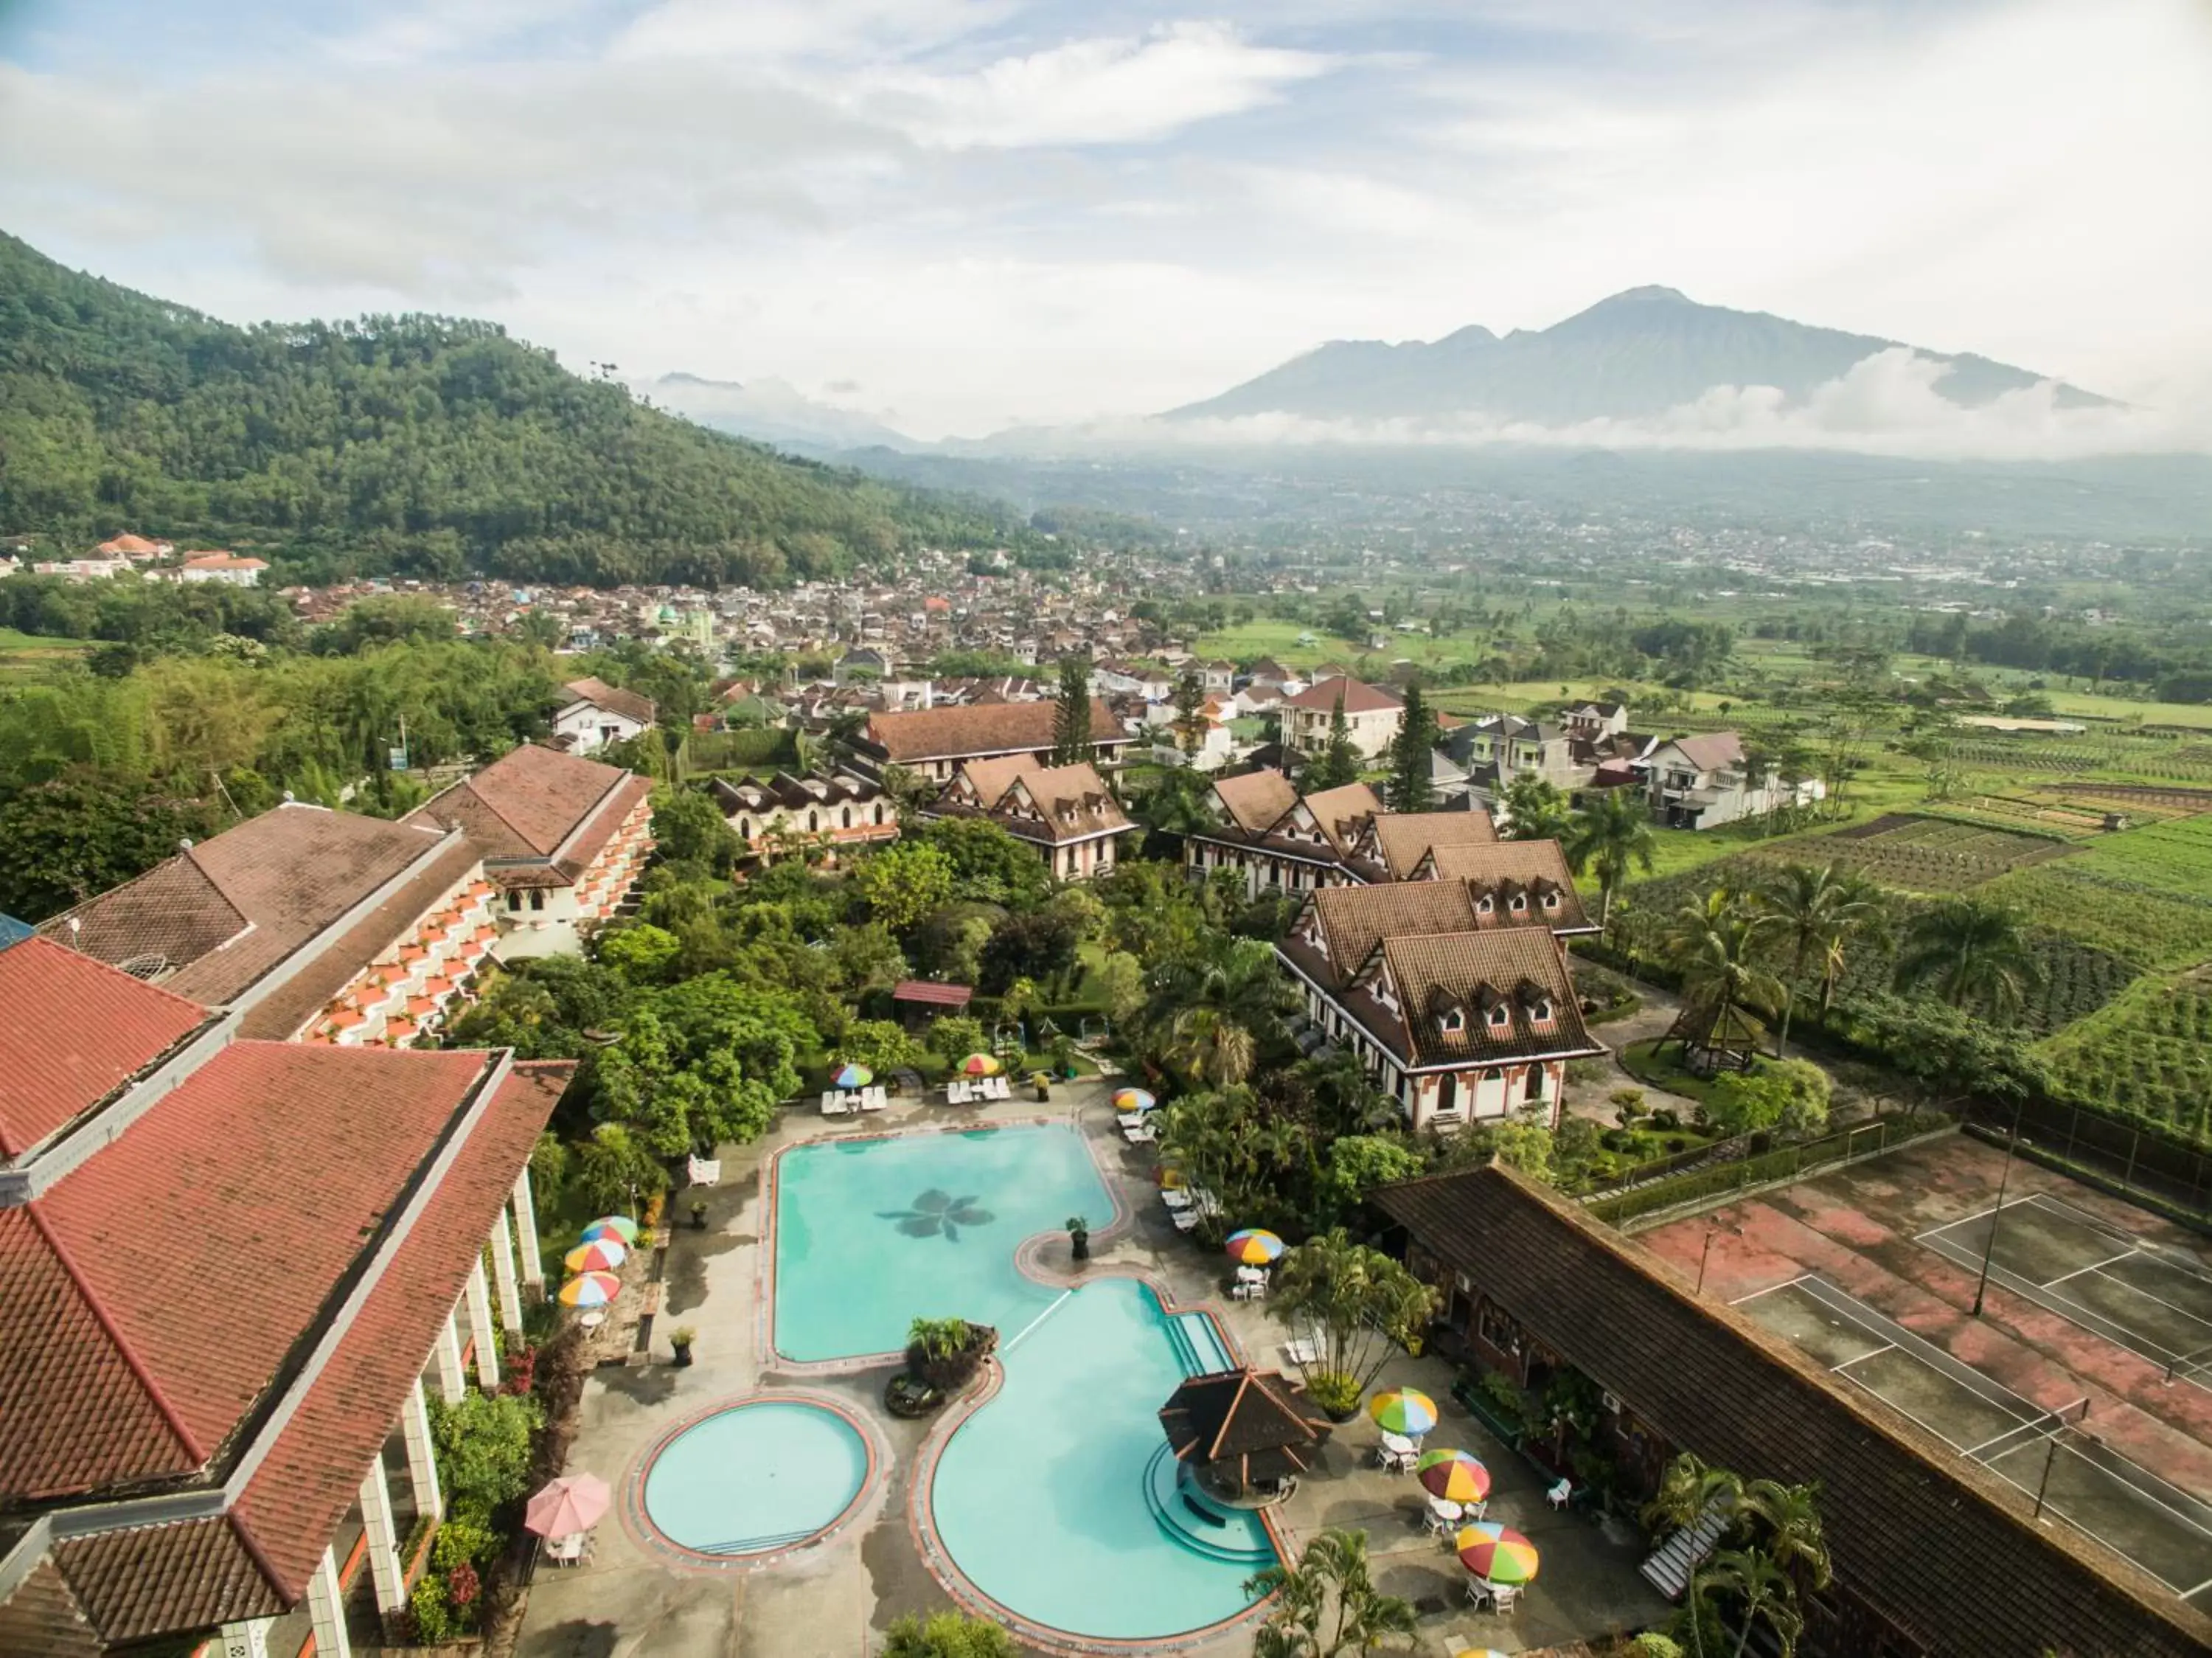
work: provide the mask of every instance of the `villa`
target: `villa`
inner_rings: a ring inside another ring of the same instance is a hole
[[[841,850],[896,839],[899,832],[898,807],[876,779],[842,770],[830,775],[812,774],[803,777],[781,771],[767,782],[713,780],[707,789],[751,856],[769,858],[787,845],[812,842],[829,848],[833,859]]]
[[[553,731],[555,742],[578,754],[590,753],[613,742],[635,739],[655,724],[656,704],[648,698],[607,685],[594,677],[568,683],[562,690],[569,700],[554,715]]]
[[[1659,744],[1635,765],[1655,819],[1669,827],[1704,830],[1791,805],[1808,805],[1824,797],[1825,785],[1814,777],[1787,784],[1771,772],[1759,776],[1748,762],[1740,734],[1727,731],[1680,737]]]
[[[501,960],[580,951],[582,933],[615,913],[626,899],[653,847],[649,778],[536,744],[525,744],[437,795],[403,820],[406,824],[460,831],[482,860],[485,876],[498,891],[496,956]]]
[[[1569,1061],[1605,1054],[1583,1026],[1566,955],[1553,927],[1583,928],[1581,907],[1547,878],[1534,873],[1523,881],[1497,877],[1482,888],[1465,879],[1325,888],[1310,895],[1277,952],[1304,993],[1309,1015],[1329,1039],[1346,1045],[1401,1105],[1412,1128],[1452,1129],[1533,1110],[1557,1125]]]
[[[854,763],[862,771],[879,779],[885,766],[896,765],[933,783],[949,783],[960,766],[971,761],[1016,759],[1042,766],[1053,750],[1058,705],[1050,701],[973,704],[871,714],[854,748]],[[1133,738],[1103,702],[1092,698],[1091,735],[1099,765],[1113,766]]]
[[[1317,754],[1327,749],[1340,703],[1352,746],[1362,758],[1371,760],[1382,753],[1397,735],[1405,713],[1402,700],[1389,691],[1350,678],[1318,679],[1315,685],[1282,701],[1282,740],[1286,747],[1306,754]]]
[[[53,1658],[209,1649],[247,1658],[349,1658],[347,1598],[357,1590],[388,1617],[402,1612],[441,1502],[424,1399],[425,1376],[447,1400],[500,1384],[501,1344],[541,1279],[528,1156],[574,1070],[572,1063],[517,1064],[507,1051],[404,1052],[248,1039],[239,1009],[213,1009],[41,936],[0,946],[0,1368],[9,1378],[0,1454],[0,1653]]]
[[[1049,768],[1007,759],[966,763],[927,814],[979,816],[995,823],[1037,850],[1055,878],[1081,881],[1110,872],[1115,864],[1117,838],[1135,828],[1093,766],[1086,764]]]
[[[1216,826],[1186,834],[1182,852],[1186,869],[1195,876],[1228,869],[1242,874],[1250,897],[1267,892],[1300,892],[1376,877],[1352,866],[1355,850],[1383,804],[1370,786],[1360,783],[1304,796],[1280,771],[1265,769],[1213,782],[1206,799]]]
[[[436,1026],[484,960],[495,935],[489,882],[477,852],[458,830],[392,822],[289,802],[182,851],[141,875],[43,923],[38,931],[51,941],[202,1005],[234,1010],[248,1039],[401,1045]]]

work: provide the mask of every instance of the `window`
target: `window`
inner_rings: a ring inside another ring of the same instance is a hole
[[[852,811],[850,806],[847,805],[842,808],[842,826],[847,829],[852,828]]]
[[[1510,1009],[1501,1003],[1491,1009],[1488,1015],[1488,1023],[1492,1028],[1504,1028],[1510,1025]]]
[[[522,893],[518,890],[511,890],[506,893],[506,907],[511,912],[519,911],[522,905]]]
[[[1547,911],[1554,911],[1559,907],[1559,900],[1556,892],[1546,892],[1542,899],[1542,905]]]
[[[741,838],[750,840],[753,835],[751,821],[748,817],[740,816],[738,824],[738,832]]]
[[[1543,1100],[1546,1096],[1546,1070],[1542,1065],[1531,1065],[1527,1075],[1526,1100],[1532,1103]]]
[[[1530,1005],[1529,1015],[1532,1021],[1539,1022],[1549,1021],[1553,1015],[1552,1005],[1547,998],[1539,997]]]
[[[544,893],[542,888],[532,888],[529,893],[529,907],[533,911],[542,911],[544,907]]]
[[[1437,1111],[1442,1112],[1453,1110],[1457,1105],[1457,1079],[1455,1074],[1446,1073],[1440,1080],[1437,1096]]]
[[[1477,915],[1490,915],[1493,909],[1492,900],[1486,895],[1476,902],[1475,911]]]
[[[1446,1033],[1458,1033],[1464,1028],[1465,1018],[1463,1011],[1458,1009],[1450,1009],[1442,1015],[1439,1021],[1440,1028]]]
[[[820,826],[818,811],[810,808],[807,818],[807,829],[810,833],[818,832]]]
[[[879,801],[874,805],[872,820],[876,825],[882,825],[885,820],[885,808],[884,803]]]
[[[1517,914],[1525,913],[1527,907],[1527,901],[1525,896],[1516,894],[1510,899],[1509,907],[1512,913]]]

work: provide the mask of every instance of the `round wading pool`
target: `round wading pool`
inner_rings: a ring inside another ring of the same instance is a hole
[[[680,1430],[650,1459],[641,1483],[641,1506],[648,1525],[666,1541],[694,1554],[729,1559],[775,1551],[805,1542],[836,1525],[858,1500],[871,1472],[870,1448],[858,1428],[836,1410],[803,1400],[765,1399],[727,1405]]]

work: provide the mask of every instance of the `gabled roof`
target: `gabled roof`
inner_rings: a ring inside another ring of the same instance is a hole
[[[1698,771],[1726,769],[1739,765],[1744,758],[1741,735],[1731,730],[1677,737],[1660,746],[1659,753],[1670,747],[1680,753],[1687,763]]]
[[[1364,783],[1354,783],[1299,798],[1340,857],[1350,856],[1363,828],[1382,810],[1382,802],[1373,789]]]
[[[595,677],[587,677],[567,683],[562,688],[571,700],[570,706],[582,702],[647,727],[655,722],[656,703],[635,692],[610,686]]]
[[[939,809],[960,806],[962,795],[972,791],[971,810],[988,816],[1019,838],[1053,844],[1127,831],[1133,826],[1091,765],[1081,764],[1053,768],[1034,766],[1011,756],[1006,759],[964,763],[951,795]]]
[[[1481,811],[1447,811],[1413,814],[1381,812],[1372,821],[1378,856],[1391,881],[1407,881],[1431,848],[1492,844],[1498,838],[1490,814]]]
[[[490,858],[549,857],[561,848],[608,795],[629,784],[645,782],[623,770],[536,744],[524,744],[437,795],[403,821],[408,824],[460,827],[482,856]]]
[[[1290,810],[1298,798],[1296,788],[1283,772],[1267,767],[1244,775],[1216,778],[1212,787],[1232,825],[1252,834],[1264,834]]]
[[[112,965],[138,964],[174,993],[210,1006],[229,1003],[368,898],[436,849],[438,833],[413,821],[397,823],[289,802],[185,850],[136,878],[40,924],[42,935]]]
[[[1402,709],[1402,699],[1387,690],[1347,678],[1334,678],[1311,686],[1303,692],[1285,698],[1285,705],[1328,714],[1333,714],[1340,694],[1346,716]]]
[[[863,740],[892,763],[907,764],[932,759],[957,759],[1045,751],[1052,748],[1057,705],[1050,700],[935,708],[908,711],[884,711],[870,716]],[[1123,743],[1128,740],[1121,722],[1101,700],[1091,701],[1092,741],[1103,743]]]
[[[1476,1064],[1601,1051],[1584,1028],[1565,957],[1557,940],[1540,928],[1390,937],[1380,948],[1402,1008],[1424,1010],[1440,1000],[1477,1010],[1457,1031],[1445,1031],[1435,1018],[1419,1016],[1401,1021],[1402,1038],[1392,1046],[1417,1064]],[[1488,1010],[1503,1006],[1509,1020],[1502,1028],[1490,1024]],[[1545,1005],[1551,1017],[1538,1029],[1531,1009]]]
[[[149,1068],[209,1021],[209,1012],[197,1004],[43,938],[31,937],[0,950],[0,1164],[13,1161]]]
[[[1416,872],[1416,879],[1461,881],[1477,900],[1487,895],[1492,901],[1492,913],[1484,917],[1478,909],[1478,926],[1546,926],[1557,934],[1597,930],[1588,918],[1559,843],[1549,839],[1437,846],[1431,849]],[[1516,916],[1509,900],[1517,893],[1528,897],[1528,910]],[[1556,907],[1547,908],[1541,900],[1547,895],[1557,898]]]
[[[1370,1200],[1429,1253],[1501,1303],[1530,1336],[1615,1395],[1664,1442],[1751,1477],[1816,1484],[1837,1583],[1868,1601],[1930,1653],[2028,1655],[2050,1650],[2167,1658],[2203,1653],[2212,1640],[2212,1623],[2087,1534],[2031,1521],[2028,1497],[1863,1390],[1834,1379],[1793,1345],[1732,1308],[1694,1295],[1680,1274],[1634,1240],[1617,1234],[1509,1168],[1498,1165],[1381,1188]]]
[[[1476,923],[1471,899],[1463,885],[1455,882],[1408,882],[1326,887],[1313,893],[1282,947],[1321,984],[1340,986],[1358,972],[1383,938],[1410,935],[1471,932]],[[1328,951],[1321,958],[1302,942],[1309,915],[1317,919]]]
[[[1245,1368],[1194,1376],[1182,1384],[1158,1413],[1170,1445],[1177,1459],[1199,1466],[1226,1466],[1243,1483],[1307,1471],[1333,1429],[1325,1411],[1307,1397],[1302,1386],[1276,1372]]]

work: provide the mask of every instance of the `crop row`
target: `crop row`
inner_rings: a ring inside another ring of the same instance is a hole
[[[2212,899],[2172,893],[2102,875],[2070,861],[2013,872],[1980,889],[1978,895],[2013,905],[2029,916],[2036,926],[2106,951],[2146,968],[2179,968],[2212,960]]]
[[[2212,988],[2202,975],[2192,975],[2166,985],[2139,987],[2092,1019],[2081,1022],[2040,1045],[2058,1092],[2087,1103],[2142,1113],[2164,1120],[2203,1141],[2212,1140]]]
[[[2212,895],[2212,814],[2149,824],[2097,839],[2079,856],[2082,869],[2193,897]]]

